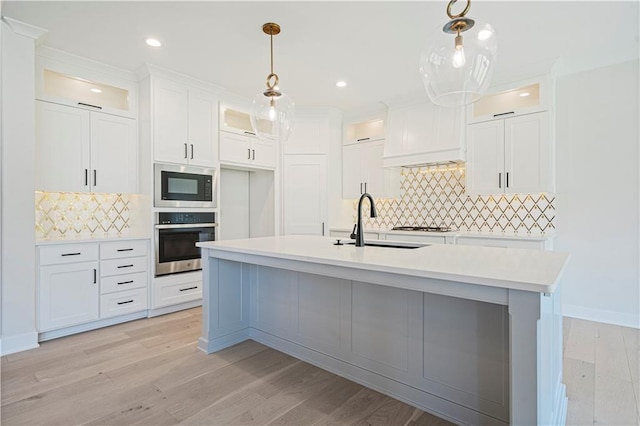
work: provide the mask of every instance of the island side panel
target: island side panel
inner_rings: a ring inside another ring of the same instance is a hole
[[[249,265],[238,262],[222,260],[210,256],[209,250],[203,250],[202,262],[203,268],[203,332],[200,338],[198,348],[207,353],[212,353],[248,339],[250,335],[250,280],[251,274]]]
[[[562,381],[562,330],[560,304],[561,289],[558,285],[557,293],[545,294],[515,290],[509,290],[511,383],[510,388],[511,397],[510,424],[515,425],[523,424],[542,425],[552,424],[563,425],[566,417],[566,389]]]

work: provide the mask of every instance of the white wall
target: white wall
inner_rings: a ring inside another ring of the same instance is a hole
[[[6,354],[37,347],[36,316],[35,255],[34,208],[34,154],[35,150],[34,103],[34,64],[35,58],[34,39],[42,34],[42,30],[10,20],[1,24],[1,86],[2,92],[1,125],[2,173],[1,184],[1,226],[2,230],[0,267],[2,271],[1,354]]]
[[[561,77],[557,81],[557,239],[556,250],[571,252],[571,258],[564,276],[563,310],[565,315],[597,321],[636,327],[640,327],[639,234],[640,228],[639,189],[639,69],[637,60]]]

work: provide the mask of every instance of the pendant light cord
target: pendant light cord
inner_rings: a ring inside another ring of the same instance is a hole
[[[273,69],[273,35],[271,32],[270,37],[270,55],[271,71],[270,71],[272,75],[274,73]]]

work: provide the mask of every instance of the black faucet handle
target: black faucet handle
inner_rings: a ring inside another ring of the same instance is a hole
[[[356,239],[357,235],[356,236],[357,224],[354,224],[354,225],[351,235],[350,233],[350,238],[352,239]]]

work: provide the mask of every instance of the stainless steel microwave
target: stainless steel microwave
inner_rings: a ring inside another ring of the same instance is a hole
[[[154,166],[155,193],[154,198],[154,207],[192,207],[213,208],[217,207],[217,170],[192,166],[185,166],[155,163]]]

